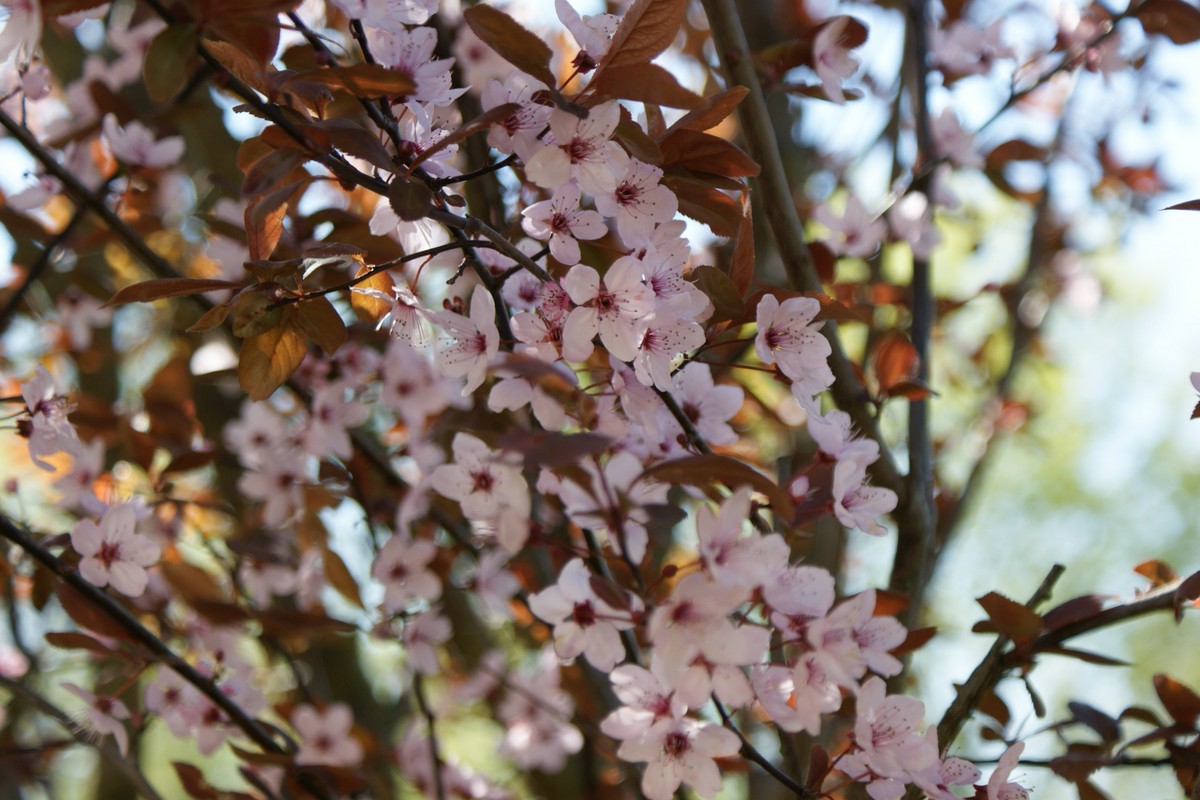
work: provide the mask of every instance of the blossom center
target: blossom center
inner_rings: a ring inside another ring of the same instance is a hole
[[[572,615],[573,621],[581,627],[588,627],[595,624],[597,619],[595,610],[589,600],[582,603],[576,603],[573,608]]]
[[[679,732],[671,732],[664,737],[663,745],[663,749],[666,754],[675,759],[688,751],[690,747],[690,741],[686,734]]]
[[[106,568],[111,566],[114,563],[122,560],[121,553],[121,547],[119,542],[106,542],[102,543],[96,557]]]

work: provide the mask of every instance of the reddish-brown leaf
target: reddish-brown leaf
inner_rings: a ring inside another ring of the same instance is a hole
[[[226,600],[225,593],[210,574],[201,568],[184,562],[163,560],[158,565],[163,576],[178,596],[188,603],[201,602],[222,602]]]
[[[598,72],[590,84],[592,91],[608,97],[624,99],[673,108],[696,109],[704,104],[703,98],[680,85],[672,74],[657,64],[644,63],[609,67]]]
[[[714,313],[708,324],[714,324],[730,320],[742,319],[748,311],[742,300],[742,294],[729,276],[719,269],[709,265],[702,265],[693,269],[687,278],[707,295],[714,307]]]
[[[335,89],[344,89],[359,98],[368,99],[404,97],[412,93],[415,88],[415,82],[412,76],[379,64],[360,63],[346,66],[333,66],[296,73],[296,79],[318,84]]]
[[[1134,567],[1135,572],[1151,580],[1151,588],[1156,588],[1179,579],[1177,573],[1165,562],[1155,559],[1151,559],[1141,563]]]
[[[1042,619],[1036,612],[1021,604],[996,592],[992,592],[976,600],[984,609],[995,629],[1019,645],[1032,641],[1044,628]]]
[[[243,49],[232,42],[208,39],[203,42],[203,48],[226,69],[229,73],[260,93],[268,94],[268,84],[265,76],[266,68],[258,63]]]
[[[341,317],[326,297],[315,297],[296,304],[295,321],[301,332],[323,350],[330,357],[345,343],[348,335],[346,327]]]
[[[897,331],[890,331],[881,338],[874,352],[874,373],[882,395],[888,396],[892,388],[904,381],[910,381],[916,374],[918,366],[918,356],[915,348],[905,335]]]
[[[754,231],[751,206],[748,196],[744,196],[742,201],[743,211],[743,216],[738,229],[730,265],[730,278],[740,296],[745,297],[752,283],[755,273],[755,254]]]
[[[1190,689],[1181,683],[1164,674],[1156,674],[1153,679],[1155,690],[1166,711],[1177,724],[1190,728],[1194,725],[1200,713],[1200,698]]]
[[[498,441],[501,448],[522,454],[526,467],[540,466],[553,469],[578,463],[587,457],[600,455],[613,443],[609,437],[591,433],[568,434],[547,431],[525,432],[513,427]]]
[[[1080,649],[1064,647],[1047,647],[1038,651],[1077,659],[1089,663],[1106,666],[1130,666],[1129,662]]]
[[[238,374],[241,386],[253,400],[265,400],[289,378],[302,361],[307,350],[307,340],[298,330],[287,311],[292,311],[286,308],[280,324],[260,334],[245,339],[239,355]]]
[[[679,129],[666,136],[660,144],[663,154],[663,167],[680,166],[698,173],[710,173],[731,178],[753,177],[760,173],[761,167],[744,152],[727,140],[709,134],[687,129]]]
[[[704,99],[704,105],[694,109],[671,125],[667,130],[667,134],[680,129],[686,129],[701,132],[714,128],[728,117],[749,92],[745,86],[735,86],[725,91]]]
[[[623,16],[614,35],[608,51],[600,63],[599,70],[612,67],[646,64],[666,49],[674,40],[683,23],[687,7],[687,0],[634,0]]]
[[[108,638],[131,642],[135,640],[126,629],[85,596],[65,582],[58,581],[53,588],[63,609],[73,621],[81,627]]]
[[[1175,591],[1174,600],[1176,622],[1182,621],[1184,610],[1188,605],[1195,605],[1200,597],[1200,572],[1196,572],[1182,581]]]
[[[718,236],[731,237],[735,236],[742,217],[740,204],[726,193],[696,181],[676,176],[667,175],[662,182],[675,193],[678,199],[679,212],[688,217],[706,225]]]
[[[1071,599],[1051,609],[1043,614],[1043,621],[1047,631],[1052,631],[1064,626],[1093,616],[1103,608],[1105,598],[1100,595],[1086,595]]]
[[[325,576],[331,586],[348,601],[361,609],[365,609],[358,585],[341,557],[334,551],[327,548],[323,551],[323,567]]]
[[[1068,702],[1068,708],[1072,713],[1075,719],[1093,730],[1106,742],[1114,742],[1120,739],[1121,734],[1119,722],[1101,711],[1089,705],[1076,701]]]
[[[295,184],[289,184],[254,199],[247,206],[244,212],[244,221],[250,260],[255,261],[270,258],[283,234],[284,224],[289,205],[288,200],[297,187]]]
[[[393,210],[401,220],[410,221],[421,219],[429,213],[433,199],[433,194],[427,185],[420,181],[397,174],[389,184],[387,198]]]
[[[767,497],[775,513],[789,520],[795,512],[794,503],[788,493],[773,481],[746,463],[730,457],[713,454],[706,454],[680,458],[655,465],[642,474],[642,478],[668,483],[708,487],[720,482],[731,488],[749,486]]]
[[[97,639],[84,633],[72,631],[68,632],[49,632],[44,635],[43,640],[50,645],[62,649],[79,649],[86,650],[100,656],[108,657],[114,655],[115,651]]]
[[[480,4],[464,10],[463,16],[472,31],[486,44],[512,65],[552,88],[558,84],[549,66],[552,56],[551,50],[541,39],[503,12],[491,6]]]
[[[1187,201],[1168,207],[1162,210],[1185,210],[1200,211],[1200,199]]]
[[[182,278],[168,278],[148,280],[123,288],[105,303],[103,307],[112,307],[135,302],[148,302],[168,298],[188,296],[224,289],[241,289],[243,284],[223,280]]]
[[[815,797],[831,767],[831,761],[828,751],[819,744],[813,744],[810,751],[810,759],[806,782],[806,786]]]
[[[1162,34],[1175,44],[1188,44],[1200,40],[1200,9],[1182,0],[1147,0],[1139,5],[1134,15],[1141,23],[1148,34]]]
[[[893,655],[902,655],[916,650],[923,646],[935,636],[937,632],[937,627],[925,627],[910,630],[907,635],[905,641],[891,651]]]
[[[645,163],[655,165],[661,165],[663,161],[663,155],[657,142],[648,136],[639,124],[633,120],[628,110],[623,107],[620,110],[620,121],[613,137],[632,155]]]

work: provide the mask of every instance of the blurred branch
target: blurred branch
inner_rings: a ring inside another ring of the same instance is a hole
[[[7,329],[30,288],[39,280],[44,272],[50,265],[59,248],[68,240],[86,215],[83,210],[77,208],[64,228],[45,244],[44,248],[35,261],[29,267],[21,282],[0,311],[0,334]]]
[[[173,670],[199,691],[266,753],[286,754],[286,750],[274,740],[270,733],[208,678],[200,673],[139,622],[126,608],[104,592],[64,566],[60,560],[44,547],[27,531],[14,524],[8,517],[0,515],[0,535],[19,547],[76,591],[129,634],[133,641],[143,646],[160,662]],[[307,788],[317,797],[326,798],[332,797],[322,786],[302,775]]]
[[[121,754],[111,742],[99,740],[93,732],[83,726],[63,710],[24,684],[0,674],[0,686],[34,705],[43,713],[57,720],[71,735],[76,742],[94,748],[103,759],[123,774],[133,785],[141,795],[149,800],[162,800],[162,798],[150,784],[135,764]]]
[[[976,707],[985,694],[991,690],[1001,678],[1006,668],[1005,651],[1011,640],[1001,633],[967,680],[959,689],[955,698],[943,716],[937,727],[939,745],[944,752],[952,745],[970,714]],[[1033,610],[1050,596],[1054,586],[1066,569],[1063,565],[1055,564],[1025,605]]]
[[[915,506],[923,506],[925,524],[917,526],[900,526],[889,587],[908,596],[909,603],[897,617],[907,627],[913,627],[920,615],[928,582],[936,560],[936,511],[932,436],[929,424],[930,400],[923,397],[910,400],[908,407],[908,501]],[[912,101],[917,143],[916,169],[936,157],[936,146],[932,133],[928,107],[929,59],[928,27],[929,19],[929,0],[912,0],[907,9],[906,46],[907,75],[911,75],[910,94]],[[927,386],[930,382],[931,341],[935,315],[928,258],[914,255],[910,294],[910,336],[918,358],[918,380]],[[931,169],[919,172],[912,189],[929,197],[933,196],[935,175]]]
[[[427,727],[427,739],[429,746],[432,765],[434,793],[435,800],[446,800],[446,796],[439,745],[437,736],[435,716],[424,693],[423,676],[418,673],[413,676],[413,688],[419,709],[426,721]]]

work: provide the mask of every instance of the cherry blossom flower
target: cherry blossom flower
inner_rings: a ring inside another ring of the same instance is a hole
[[[28,441],[30,458],[38,467],[52,473],[55,468],[42,458],[62,452],[75,452],[79,446],[78,436],[67,415],[75,408],[66,396],[58,394],[53,377],[44,367],[39,366],[33,378],[21,384],[20,391],[31,419],[18,422],[18,430]]]
[[[664,719],[681,719],[688,708],[654,670],[661,672],[660,662],[654,661],[651,670],[632,664],[626,664],[618,667],[609,674],[614,692],[623,705],[609,714],[599,725],[603,733],[616,739],[624,740],[643,735],[655,724]]]
[[[59,295],[56,303],[59,314],[58,323],[66,334],[71,349],[78,351],[84,350],[91,346],[93,329],[107,325],[112,321],[112,309],[103,308],[100,301],[74,287],[70,287]]]
[[[892,616],[875,616],[876,594],[873,589],[869,589],[842,603],[828,615],[812,621],[807,628],[807,640],[820,654],[829,673],[844,686],[853,687],[855,680],[863,676],[868,669],[886,678],[896,674],[902,670],[901,662],[888,652],[902,645],[907,636],[907,630]]]
[[[581,257],[578,239],[591,240],[604,236],[608,231],[599,212],[580,208],[581,194],[579,186],[572,182],[557,189],[551,199],[532,204],[523,210],[522,228],[530,236],[540,241],[549,241],[550,254],[561,263],[571,265],[578,263]]]
[[[157,563],[161,553],[159,546],[150,539],[134,531],[140,514],[134,503],[127,502],[109,508],[104,512],[99,525],[89,519],[82,520],[76,524],[70,535],[72,546],[83,558],[79,566],[80,574],[93,585],[100,587],[111,585],[118,592],[131,597],[142,596],[148,582],[147,568]]]
[[[418,349],[426,349],[432,341],[431,323],[436,317],[435,313],[423,307],[419,299],[405,283],[395,283],[390,295],[374,289],[354,287],[351,291],[375,297],[391,304],[391,308],[378,322],[377,329],[387,325],[392,336]]]
[[[654,308],[653,292],[642,282],[641,263],[633,257],[622,257],[610,266],[602,282],[596,270],[583,264],[576,264],[562,280],[562,285],[576,306],[568,315],[563,331],[563,355],[566,360],[576,362],[587,360],[592,351],[592,339],[598,332],[609,353],[623,361],[631,361],[636,357],[638,348],[637,329],[639,321]]]
[[[406,648],[409,666],[417,673],[424,675],[436,674],[440,669],[438,661],[438,647],[450,639],[452,632],[450,622],[436,610],[431,610],[412,617],[405,622],[402,634],[402,641]]]
[[[296,763],[300,765],[317,765],[337,767],[352,767],[359,764],[363,757],[363,747],[352,734],[353,720],[350,708],[345,704],[337,703],[320,710],[310,705],[302,705],[295,709],[291,718],[300,738],[300,747],[295,756]]]
[[[726,585],[749,587],[761,585],[773,563],[777,563],[781,557],[785,564],[790,555],[790,549],[778,534],[772,534],[764,537],[753,531],[747,536],[742,536],[749,520],[751,505],[751,490],[742,487],[722,503],[719,512],[715,514],[708,505],[699,506],[696,516],[695,523],[700,555],[706,569],[715,580]]]
[[[482,92],[481,105],[485,112],[504,104],[514,103],[521,107],[505,119],[492,125],[488,132],[487,142],[490,146],[504,153],[515,153],[526,163],[542,146],[537,136],[549,125],[551,107],[533,101],[534,94],[548,90],[545,84],[521,72],[514,72],[501,83],[496,80],[489,81]]]
[[[239,581],[253,602],[260,607],[269,606],[272,596],[286,596],[295,591],[297,584],[297,573],[290,565],[269,561],[262,558],[249,556],[242,559],[239,565],[238,574]]]
[[[249,498],[263,502],[263,523],[269,528],[281,528],[305,507],[304,487],[307,483],[307,465],[300,452],[292,448],[276,448],[265,457],[262,463],[251,471],[244,472],[238,479],[238,489]]]
[[[582,486],[574,480],[564,480],[557,490],[569,516],[578,526],[607,533],[612,546],[635,563],[640,563],[645,554],[648,538],[644,525],[650,520],[643,506],[666,502],[668,485],[638,480],[644,468],[638,458],[627,452],[619,452],[607,460],[602,469],[590,460],[582,465],[584,475],[590,479],[590,486]],[[612,529],[613,522],[619,522],[619,527]]]
[[[70,471],[57,479],[54,484],[61,494],[59,505],[65,508],[78,509],[90,514],[97,515],[103,514],[105,506],[95,495],[93,487],[97,479],[103,474],[106,449],[103,439],[99,437],[86,444],[81,444],[72,452],[73,462]]]
[[[868,783],[868,793],[877,800],[900,796],[903,792],[903,785],[911,781],[911,775],[921,772],[938,763],[938,751],[915,729],[924,717],[924,705],[917,699],[899,695],[887,696],[883,680],[874,676],[861,686],[857,699],[857,717],[854,730],[854,741],[859,750],[842,759],[839,768],[856,781]]]
[[[938,155],[961,167],[980,168],[984,166],[983,156],[976,150],[976,141],[974,135],[964,130],[953,110],[947,107],[938,116],[931,119],[930,124]]]
[[[349,388],[345,382],[339,381],[319,388],[313,395],[310,418],[304,430],[303,447],[306,453],[320,457],[330,453],[342,459],[349,459],[354,450],[347,430],[365,422],[368,416],[367,407],[356,399],[347,399]]]
[[[740,387],[731,385],[714,385],[710,367],[697,361],[686,364],[676,375],[671,391],[682,410],[705,441],[712,445],[722,446],[731,444],[737,440],[737,435],[728,423],[743,405],[744,393]]]
[[[143,693],[143,702],[146,710],[162,720],[172,734],[179,738],[186,738],[190,736],[197,717],[196,711],[202,707],[201,702],[202,697],[198,690],[173,670],[165,666],[160,666],[154,679],[147,684]]]
[[[940,234],[933,225],[932,212],[928,197],[922,192],[909,192],[888,210],[888,219],[894,235],[908,242],[912,249],[914,257],[918,259],[928,259],[933,248],[940,240]]]
[[[62,688],[84,700],[87,704],[85,715],[85,725],[99,735],[112,735],[117,744],[119,752],[124,756],[128,750],[128,734],[122,721],[130,719],[131,715],[124,703],[118,698],[94,694],[72,683],[62,682]]]
[[[619,180],[612,192],[596,195],[595,200],[597,210],[606,217],[615,219],[618,233],[627,246],[641,243],[648,237],[654,227],[672,220],[678,210],[678,199],[672,190],[660,184],[663,174],[661,169],[632,158],[626,173]]]
[[[1018,764],[1020,756],[1026,745],[1022,742],[1016,742],[1006,749],[999,760],[995,769],[989,779],[987,786],[987,800],[1029,800],[1029,791],[1017,783],[1008,780],[1012,771]]]
[[[712,797],[720,791],[722,783],[720,773],[714,759],[733,756],[740,750],[741,742],[735,733],[720,726],[685,718],[676,720],[665,719],[654,725],[642,736],[624,741],[616,754],[624,761],[647,762],[640,788],[650,800],[669,800],[683,782],[687,784],[702,798]]]
[[[492,519],[506,506],[528,507],[528,489],[519,467],[506,461],[500,453],[492,450],[477,437],[461,432],[456,434],[452,444],[454,463],[441,465],[434,470],[431,477],[432,486],[437,492],[459,503],[467,519],[483,520]]]
[[[411,599],[417,598],[432,602],[440,598],[442,590],[441,581],[427,568],[438,552],[434,543],[426,540],[413,540],[404,534],[396,534],[389,539],[380,550],[372,569],[372,575],[384,584],[385,592],[381,608],[390,613],[403,613]]]
[[[242,466],[256,468],[264,464],[269,457],[291,442],[285,420],[269,403],[248,401],[243,403],[239,417],[226,425],[223,432],[223,438],[227,447],[238,454]]]
[[[42,38],[42,12],[38,0],[4,0],[2,5],[7,11],[4,28],[0,32],[0,58],[5,62],[14,61],[16,67],[21,69],[28,65]]]
[[[945,759],[937,759],[935,763],[925,770],[911,774],[912,781],[926,793],[931,800],[960,800],[959,796],[949,788],[953,786],[971,786],[979,780],[981,773],[976,766],[960,758],[950,757]],[[931,725],[926,732],[926,740],[935,752],[940,752],[937,743],[937,728]]]
[[[591,108],[586,118],[581,119],[573,114],[557,108],[553,109],[550,116],[551,139],[526,163],[526,177],[541,188],[555,189],[574,179],[585,190],[594,196],[615,192],[618,177],[626,173],[630,158],[617,142],[611,140],[620,119],[620,107],[616,101],[610,101]]]
[[[749,592],[744,589],[715,583],[701,573],[692,573],[680,580],[668,600],[657,607],[651,617],[647,631],[665,665],[673,674],[685,670],[699,656],[712,665],[749,665],[761,661],[769,643],[770,633],[767,629],[748,624],[735,625],[729,616],[749,598]]]
[[[471,395],[483,382],[490,362],[499,350],[499,335],[495,320],[496,308],[490,292],[484,286],[477,286],[472,295],[469,318],[452,312],[442,312],[437,315],[437,322],[452,339],[439,350],[436,363],[446,377],[467,377],[461,393],[464,397]]]
[[[764,364],[777,363],[785,375],[793,381],[793,393],[803,405],[811,405],[811,397],[833,384],[833,376],[826,360],[832,351],[829,343],[819,332],[824,322],[812,323],[821,306],[817,300],[807,297],[792,297],[780,304],[776,296],[767,294],[763,296],[756,309],[757,332],[755,342],[756,354]]]
[[[474,593],[493,613],[511,619],[510,599],[517,594],[521,587],[519,581],[506,566],[510,557],[508,553],[494,548],[483,553],[478,560],[471,585]]]
[[[360,20],[367,26],[395,33],[404,30],[404,26],[424,24],[438,9],[438,0],[331,0],[348,18]]]
[[[643,320],[637,354],[633,361],[637,378],[644,385],[653,385],[665,392],[675,388],[677,382],[672,373],[672,365],[679,356],[702,345],[705,340],[704,329],[686,314],[688,310],[684,305],[689,299],[683,296],[676,296],[672,301],[659,305],[654,312]]]
[[[618,610],[599,597],[591,586],[591,575],[581,559],[575,558],[564,567],[556,584],[530,597],[530,609],[541,619],[554,626],[555,650],[560,658],[567,660],[583,654],[593,666],[602,671],[610,671],[626,657],[625,647],[621,640],[619,631],[633,628],[633,615],[641,610],[640,600],[635,597],[630,599],[630,609]]]
[[[173,136],[159,139],[145,126],[136,120],[130,120],[123,128],[119,125],[115,116],[109,113],[103,120],[102,130],[114,157],[130,165],[159,169],[175,165],[183,155],[185,144],[182,136]]]
[[[574,65],[584,72],[594,69],[602,57],[607,53],[613,36],[620,22],[619,18],[611,14],[603,14],[582,16],[565,0],[555,0],[555,10],[560,21],[574,37],[580,48],[580,52],[574,59]]]
[[[819,734],[821,727],[821,715],[836,712],[842,705],[842,695],[837,683],[831,680],[814,654],[809,653],[800,656],[792,668],[776,665],[752,667],[751,680],[757,699],[772,720],[782,729],[789,732],[806,731],[813,735]]]
[[[410,428],[421,429],[427,418],[444,410],[451,402],[456,393],[450,382],[435,374],[429,360],[402,340],[394,340],[386,350],[380,371],[381,397],[383,405],[402,418]]]
[[[834,215],[827,205],[819,205],[813,213],[813,219],[830,230],[833,238],[829,241],[833,250],[841,255],[856,258],[867,258],[875,252],[886,237],[887,227],[884,220],[869,213],[856,196],[851,194],[847,198],[844,208],[840,216]]]
[[[565,765],[567,756],[580,751],[585,743],[581,732],[568,722],[576,708],[571,695],[560,688],[559,662],[553,650],[547,649],[540,654],[535,674],[510,676],[508,683],[513,689],[505,695],[497,710],[497,715],[506,728],[498,753],[524,770],[535,769],[551,774],[561,771]]]
[[[897,494],[890,489],[865,485],[866,477],[866,465],[854,459],[843,459],[838,462],[834,469],[833,488],[834,512],[839,522],[847,527],[852,527],[877,536],[885,536],[888,530],[877,522],[878,517],[895,509],[898,501]]]
[[[415,89],[407,98],[418,103],[443,107],[452,104],[466,89],[452,89],[451,71],[454,65],[454,58],[436,59],[434,53],[437,43],[437,33],[432,27],[419,27],[411,29],[386,30],[376,29],[368,33],[369,46],[372,54],[379,63],[414,79]]]
[[[855,73],[859,65],[857,58],[852,55],[842,40],[846,30],[852,19],[845,16],[840,16],[821,26],[813,42],[813,64],[828,99],[840,104],[846,101],[842,88],[843,81]]]
[[[809,413],[806,424],[810,434],[817,443],[821,451],[837,460],[852,460],[867,466],[879,459],[879,445],[874,440],[854,437],[851,417],[845,412],[835,409],[823,414]]]

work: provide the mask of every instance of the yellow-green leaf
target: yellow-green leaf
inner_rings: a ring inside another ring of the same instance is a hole
[[[240,385],[253,400],[265,400],[289,378],[302,361],[307,350],[307,340],[293,323],[291,309],[286,309],[281,324],[262,333],[244,340],[239,357],[238,372]]]

